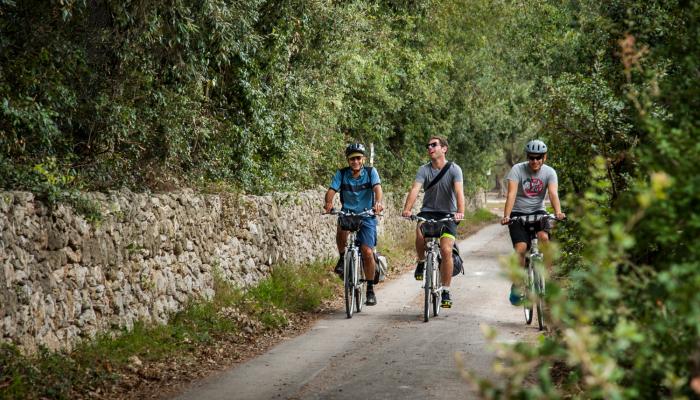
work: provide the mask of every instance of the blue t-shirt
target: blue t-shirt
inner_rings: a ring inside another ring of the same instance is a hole
[[[363,167],[358,178],[353,178],[351,168],[344,168],[336,171],[329,188],[341,194],[342,211],[349,211],[355,213],[359,213],[372,208],[374,204],[374,195],[373,188],[381,183],[377,170],[372,167]],[[369,174],[368,169],[371,171]]]

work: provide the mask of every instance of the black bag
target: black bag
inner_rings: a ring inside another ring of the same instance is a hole
[[[420,226],[421,232],[424,238],[438,238],[442,235],[444,227],[444,222],[423,222]]]
[[[452,253],[453,267],[452,276],[454,277],[460,273],[465,274],[464,270],[463,261],[459,253],[459,250],[456,244],[457,243],[453,243]],[[438,255],[438,262],[441,262],[441,257]]]
[[[361,216],[352,215],[350,216],[346,215],[339,217],[339,223],[342,230],[355,232],[360,230],[363,221]]]
[[[460,273],[465,274],[463,263],[463,261],[460,255],[459,250],[456,244],[457,243],[453,243],[452,253],[453,263],[453,271],[452,275],[453,277]]]

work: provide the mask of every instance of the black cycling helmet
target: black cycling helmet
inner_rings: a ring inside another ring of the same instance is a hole
[[[364,145],[360,143],[355,143],[348,145],[345,150],[345,154],[346,158],[352,156],[350,155],[358,153],[364,156],[366,155],[366,151]]]
[[[526,144],[525,148],[525,152],[531,154],[543,154],[547,153],[547,147],[545,143],[543,141],[539,140],[531,140]]]

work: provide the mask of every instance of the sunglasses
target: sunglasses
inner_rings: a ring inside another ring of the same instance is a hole
[[[542,155],[535,155],[537,156],[528,155],[528,160],[532,161],[537,160],[542,160],[544,156]]]
[[[434,148],[440,145],[440,142],[433,142],[426,145],[426,147],[427,149]]]
[[[353,157],[347,159],[350,161],[359,161],[363,158],[360,156],[357,156]]]

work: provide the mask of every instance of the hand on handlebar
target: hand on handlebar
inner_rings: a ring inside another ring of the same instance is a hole
[[[334,210],[332,202],[329,202],[324,204],[324,214],[326,214],[330,213]]]
[[[562,212],[560,212],[555,214],[557,220],[565,220],[566,218],[566,214]]]
[[[380,202],[378,202],[374,205],[373,210],[375,214],[375,215],[379,215],[384,209],[383,204]]]
[[[510,217],[508,216],[504,216],[501,220],[501,225],[508,225],[510,222]]]
[[[458,212],[457,211],[454,215],[454,220],[456,221],[460,221],[464,219],[464,213]]]

